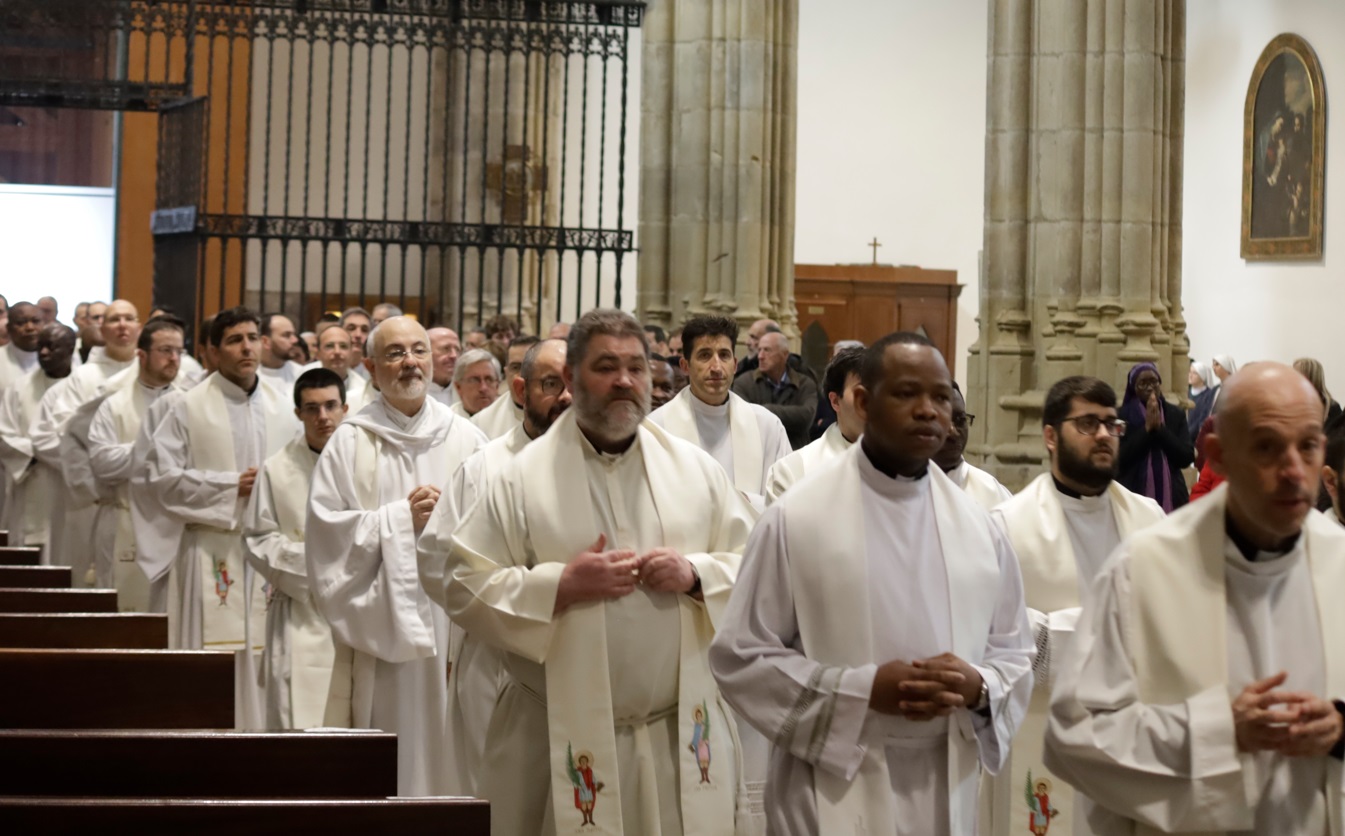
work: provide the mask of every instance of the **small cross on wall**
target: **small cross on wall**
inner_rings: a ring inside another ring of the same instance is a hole
[[[873,249],[873,257],[872,264],[877,267],[877,249],[882,246],[882,245],[875,236],[871,242],[867,245]]]

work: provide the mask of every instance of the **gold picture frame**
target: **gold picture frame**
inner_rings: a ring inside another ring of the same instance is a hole
[[[1241,256],[1248,260],[1277,260],[1321,258],[1323,236],[1326,103],[1320,64],[1312,47],[1302,37],[1287,33],[1275,37],[1262,52],[1252,74],[1245,102],[1241,243]]]

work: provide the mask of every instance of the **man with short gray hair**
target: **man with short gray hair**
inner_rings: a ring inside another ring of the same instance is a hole
[[[459,357],[454,371],[453,386],[458,396],[458,402],[453,405],[452,410],[461,417],[470,418],[490,406],[498,396],[501,372],[499,363],[490,352],[484,349],[470,349]]]

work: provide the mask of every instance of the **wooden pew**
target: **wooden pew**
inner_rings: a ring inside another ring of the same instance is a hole
[[[72,568],[63,566],[14,566],[0,565],[0,588],[37,588],[68,589],[72,587]]]
[[[167,615],[160,614],[127,613],[0,613],[0,647],[17,648],[90,649],[168,649]]]
[[[40,564],[41,548],[33,547],[8,547],[0,546],[0,566],[36,566]]]
[[[117,596],[115,590],[92,589],[10,589],[0,588],[0,613],[70,613],[117,612]]]
[[[234,727],[234,653],[221,651],[0,649],[0,720],[1,726],[14,729],[103,729],[126,728],[153,729],[225,729]]]
[[[0,797],[0,833],[78,834],[118,832],[150,836],[177,836],[188,833],[204,836],[235,836],[244,832],[252,836],[292,836],[296,833],[431,833],[458,836],[489,836],[489,808],[486,801],[471,799],[296,800],[102,799]]]
[[[324,732],[276,732],[113,730],[106,731],[0,730],[0,786],[7,795],[34,796],[159,798],[385,798],[397,794],[396,736],[392,734],[344,731]]]

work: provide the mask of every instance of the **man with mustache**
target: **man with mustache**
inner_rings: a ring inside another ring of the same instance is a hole
[[[989,473],[972,465],[964,459],[964,453],[974,417],[967,412],[965,400],[955,380],[954,382],[950,430],[944,446],[934,458],[934,462],[960,487],[988,512],[1013,495]]]
[[[649,421],[649,351],[641,324],[625,312],[601,308],[584,314],[571,328],[563,378],[574,398],[570,409],[494,476],[451,536],[443,599],[450,616],[472,636],[502,652],[510,676],[489,727],[477,791],[491,802],[491,831],[498,836],[572,831],[590,818],[606,833],[732,834],[736,815],[749,815],[740,795],[732,721],[707,668],[706,647],[735,578],[753,516],[720,467],[702,451]],[[701,776],[692,737],[697,710],[710,730],[709,781],[692,782],[687,776]],[[578,787],[573,753],[583,753],[592,771]],[[587,794],[582,811],[577,790]]]
[[[854,402],[865,423],[862,438],[829,466],[793,486],[764,513],[743,558],[743,572],[710,650],[711,665],[726,697],[773,744],[765,808],[771,834],[894,834],[956,836],[977,833],[977,778],[982,768],[997,771],[1031,691],[1032,639],[1014,553],[987,513],[930,461],[944,443],[951,420],[952,384],[945,362],[927,337],[900,331],[876,341],[864,354]]]
[[[0,454],[9,482],[9,496],[5,509],[5,527],[9,533],[8,545],[43,547],[43,563],[50,563],[49,545],[51,534],[52,506],[61,488],[59,458],[40,457],[31,439],[30,430],[42,398],[52,388],[68,379],[76,344],[74,331],[63,325],[54,323],[38,328],[36,346],[37,367],[6,388],[0,398]],[[22,329],[28,328],[28,309],[39,322],[41,314],[35,306],[21,303],[11,311],[11,334],[16,313],[23,321]]]
[[[298,426],[285,393],[258,374],[261,341],[259,316],[247,307],[234,307],[218,313],[208,335],[218,370],[173,401],[153,434],[142,478],[133,479],[131,490],[152,492],[157,520],[151,530],[137,530],[137,561],[151,584],[169,575],[168,608],[171,648],[240,650],[236,677],[236,719],[241,728],[257,728],[261,721],[252,652],[263,644],[266,600],[262,582],[245,563],[241,535],[243,518],[260,466],[292,438]]]
[[[450,627],[446,614],[429,599],[417,576],[416,542],[455,470],[487,440],[479,430],[427,395],[432,361],[429,337],[422,326],[407,316],[391,316],[369,335],[365,363],[380,393],[373,401],[338,426],[320,456],[312,480],[305,534],[306,573],[319,610],[332,627],[336,656],[326,721],[358,728],[379,728],[398,734],[398,793],[404,796],[461,794],[471,789],[459,783],[447,724]],[[448,524],[457,518],[452,505]]]
[[[690,385],[663,407],[652,414],[649,419],[674,435],[698,446],[720,463],[738,490],[745,494],[755,509],[763,509],[767,473],[774,464],[792,452],[789,439],[781,420],[763,407],[749,402],[731,391],[737,361],[734,353],[738,330],[738,324],[728,316],[700,315],[687,320],[682,329],[686,351],[680,365],[688,374]]]
[[[1301,836],[1341,833],[1342,753],[1345,748],[1345,612],[1338,600],[1345,583],[1345,530],[1313,511],[1323,457],[1323,404],[1311,384],[1288,365],[1261,363],[1247,365],[1224,382],[1206,458],[1228,480],[1205,498],[1130,536],[1106,562],[1091,589],[1069,651],[1057,666],[1045,747],[1045,765],[1093,802],[1087,820],[1099,833],[1201,832]]]
[[[312,475],[322,450],[348,411],[342,380],[329,369],[310,369],[297,378],[292,389],[296,415],[304,430],[262,465],[244,523],[244,542],[248,563],[272,585],[267,611],[267,639],[264,653],[266,728],[312,728],[331,724],[324,719],[334,660],[334,648],[329,625],[318,612],[309,582],[304,551],[304,534]]]
[[[1127,428],[1117,415],[1117,395],[1110,385],[1097,378],[1076,376],[1062,379],[1049,389],[1043,408],[1043,438],[1050,457],[1050,470],[991,513],[1012,543],[1019,560],[1029,618],[1036,636],[1035,685],[1032,701],[1015,742],[1009,765],[989,785],[992,802],[990,834],[1001,836],[1017,832],[1034,811],[1022,789],[1028,782],[1051,781],[1050,806],[1059,812],[1040,811],[1062,834],[1091,834],[1081,796],[1073,796],[1069,787],[1042,766],[1041,744],[1049,714],[1052,664],[1060,660],[1072,635],[1087,592],[1108,557],[1120,543],[1134,533],[1162,521],[1164,514],[1155,501],[1131,492],[1116,481],[1120,438]]]
[[[525,353],[519,374],[512,380],[511,395],[523,404],[524,420],[502,437],[496,438],[469,457],[453,476],[453,492],[457,509],[469,510],[486,490],[490,479],[499,474],[530,442],[544,434],[571,404],[571,395],[564,381],[566,341],[550,339],[532,344]],[[486,732],[495,706],[507,680],[500,652],[460,630],[454,630],[450,687],[450,720],[457,764],[463,771],[472,791],[476,791],[479,768],[484,757]],[[419,542],[420,573],[426,590],[442,607],[446,558],[453,529],[451,504],[441,502]]]
[[[518,377],[525,356],[530,348],[540,342],[537,337],[530,335],[521,335],[514,338],[507,348],[506,363],[502,379],[506,391],[489,405],[472,415],[472,421],[491,439],[498,439],[517,427],[524,420],[524,408],[515,391],[513,383]]]

